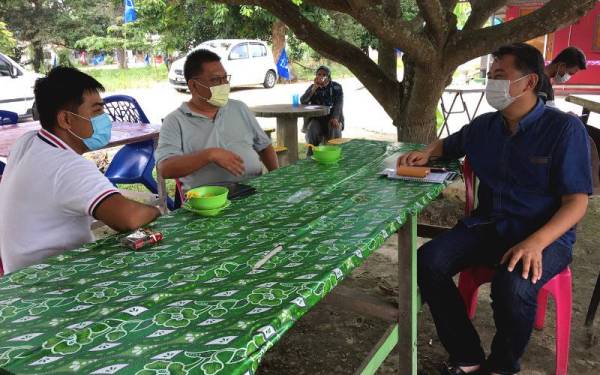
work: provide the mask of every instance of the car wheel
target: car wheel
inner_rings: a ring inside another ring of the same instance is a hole
[[[266,73],[265,78],[263,84],[264,87],[269,89],[274,87],[277,79],[275,72],[274,72],[271,70],[270,70]]]

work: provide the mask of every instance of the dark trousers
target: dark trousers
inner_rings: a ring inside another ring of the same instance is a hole
[[[326,144],[329,140],[337,138],[341,138],[342,130],[333,128],[330,126],[329,122],[330,116],[325,116],[323,117],[315,118],[311,118],[306,125],[306,132],[305,136],[306,142],[315,146],[322,144]],[[308,156],[312,155],[312,148],[308,148]]]
[[[571,249],[555,243],[544,250],[542,278],[535,284],[521,276],[522,266],[520,261],[512,273],[508,271],[506,265],[499,265],[500,258],[515,244],[509,243],[498,234],[493,224],[481,225],[468,228],[464,223],[459,223],[455,227],[422,246],[418,251],[418,283],[423,299],[429,306],[441,342],[449,354],[451,364],[465,366],[480,364],[485,361],[485,355],[481,345],[479,336],[467,315],[466,308],[452,277],[468,267],[480,265],[492,266],[497,269],[491,287],[492,307],[496,330],[487,364],[489,370],[502,374],[513,374],[520,370],[519,362],[531,335],[536,312],[538,292],[544,284],[567,267],[573,257]]]

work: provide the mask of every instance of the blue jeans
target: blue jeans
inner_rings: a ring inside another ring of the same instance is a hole
[[[512,374],[520,371],[519,361],[528,343],[533,327],[537,305],[537,295],[542,286],[557,274],[566,268],[572,259],[572,250],[562,245],[554,243],[544,250],[542,261],[542,277],[536,284],[521,277],[522,263],[518,263],[512,273],[508,271],[506,265],[499,264],[503,254],[516,244],[508,242],[497,233],[494,224],[488,224],[469,227],[460,222],[455,227],[422,246],[418,251],[418,283],[423,300],[429,305],[440,341],[450,355],[450,362],[455,365],[465,366],[481,364],[485,361],[485,354],[481,346],[480,338],[467,314],[466,308],[452,277],[468,267],[482,265],[494,267],[496,271],[491,287],[492,306],[496,332],[491,347],[491,352],[486,365],[490,371],[502,374]]]

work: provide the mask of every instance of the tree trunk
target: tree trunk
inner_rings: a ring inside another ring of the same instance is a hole
[[[379,42],[378,59],[378,64],[382,71],[392,79],[397,80],[397,59],[395,50],[393,46],[380,40]]]
[[[127,57],[126,50],[123,48],[117,48],[116,50],[117,54],[117,58],[119,65],[120,68],[122,69],[126,69],[128,68],[127,61]]]
[[[36,73],[40,73],[44,63],[44,59],[43,46],[42,42],[38,40],[33,40],[32,42],[33,56],[32,60],[33,68]]]
[[[282,51],[286,45],[286,40],[287,26],[283,22],[279,20],[275,20],[272,25],[272,51],[275,64],[277,64],[280,55]],[[293,76],[291,70],[291,61],[288,54],[290,74],[290,78],[294,77]],[[283,80],[280,76],[279,80],[281,81]]]
[[[436,110],[440,99],[447,82],[451,78],[452,72],[446,72],[440,69],[435,69],[434,64],[423,67],[419,66],[414,66],[409,59],[405,58],[404,89],[401,106],[397,116],[394,120],[394,124],[397,126],[398,141],[428,144],[437,138],[436,129]]]
[[[281,52],[285,47],[286,41],[286,31],[287,27],[282,21],[278,20],[273,22],[272,29],[272,50],[274,62],[277,63],[279,56]]]
[[[397,59],[395,51],[395,46],[380,39],[379,41],[378,60],[378,65],[385,74],[392,79],[397,80]],[[398,16],[400,2],[397,0],[383,0],[383,8],[386,14],[394,18]]]

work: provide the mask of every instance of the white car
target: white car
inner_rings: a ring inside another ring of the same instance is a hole
[[[272,88],[275,84],[277,80],[277,72],[272,53],[266,42],[258,40],[232,39],[223,39],[203,42],[194,49],[207,49],[213,51],[221,57],[221,62],[229,75],[231,75],[231,87],[262,84],[266,88]],[[188,89],[183,73],[184,65],[186,58],[182,58],[173,62],[169,72],[168,78],[171,85],[178,91],[184,91]]]
[[[33,88],[36,80],[40,75],[26,70],[20,66],[14,61],[4,54],[0,53],[0,110],[10,111],[18,113],[20,119],[31,117],[34,98]]]

